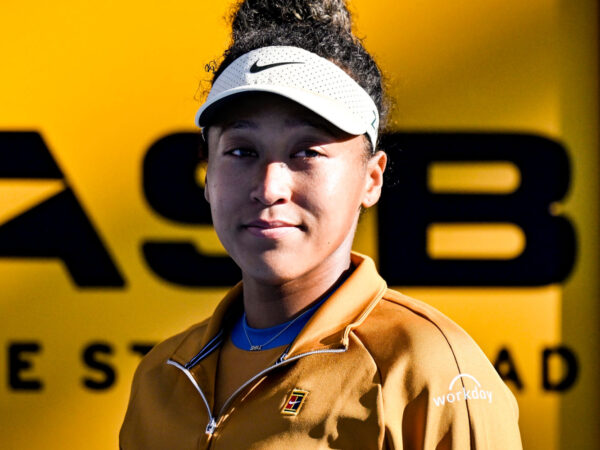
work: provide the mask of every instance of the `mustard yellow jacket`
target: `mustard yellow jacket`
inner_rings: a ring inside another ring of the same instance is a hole
[[[518,421],[518,408],[515,399],[480,349],[464,330],[434,308],[389,289],[369,258],[353,253],[354,272],[318,310],[288,349],[269,367],[242,386],[218,412],[212,408],[219,349],[230,321],[241,307],[241,284],[234,287],[218,306],[211,318],[159,344],[141,362],[134,377],[129,405],[120,434],[121,449],[301,449],[324,448],[351,449],[521,449]],[[291,397],[295,389],[301,391],[300,397]]]

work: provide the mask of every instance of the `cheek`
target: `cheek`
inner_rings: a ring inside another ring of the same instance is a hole
[[[331,171],[330,175],[329,192],[332,199],[335,197],[339,202],[347,205],[352,204],[356,204],[357,210],[362,199],[362,195],[364,188],[364,182],[366,170],[361,163],[352,160],[348,162],[337,171]]]
[[[362,181],[364,178],[364,172],[355,166],[350,165],[346,165],[341,167],[332,167],[307,182],[311,186],[308,191],[311,195],[305,200],[312,203],[312,207],[319,215],[321,219],[325,219],[330,223],[336,223],[342,226],[347,226],[348,221],[352,221],[358,215],[362,199],[362,191],[363,193]]]
[[[235,200],[236,189],[232,187],[233,185],[222,172],[212,171],[213,172],[207,171],[207,182],[206,187],[208,194],[213,222],[217,225],[219,223],[224,221],[228,215],[228,211],[235,208],[234,204]]]
[[[230,194],[231,186],[235,184],[231,181],[235,178],[235,175],[226,164],[219,163],[218,158],[215,158],[207,164],[206,175],[207,185],[209,192],[209,196],[211,200],[219,198],[227,198]]]

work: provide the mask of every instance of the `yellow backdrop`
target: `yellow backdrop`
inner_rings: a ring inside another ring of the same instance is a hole
[[[223,253],[210,226],[159,212],[144,182],[160,188],[176,180],[158,170],[149,181],[148,153],[164,137],[194,132],[193,119],[203,91],[197,87],[208,79],[204,64],[218,57],[229,41],[224,20],[230,1],[133,2],[4,2],[0,16],[0,323],[0,372],[6,381],[0,384],[0,447],[6,449],[115,448],[134,370],[145,348],[208,316],[226,288],[183,285],[160,274],[165,272],[149,260],[147,243],[191,242],[207,256]],[[352,0],[358,30],[388,76],[389,92],[395,101],[391,130],[409,138],[432,133],[483,133],[537,135],[562,146],[568,158],[566,197],[550,205],[549,217],[566,217],[576,235],[575,259],[563,276],[535,284],[501,282],[424,286],[407,281],[397,288],[438,307],[467,330],[506,377],[520,404],[523,441],[526,449],[593,448],[600,436],[597,377],[598,307],[598,11],[596,1],[538,0],[382,1]],[[509,219],[484,222],[439,221],[422,230],[429,260],[457,259],[509,261],[526,252],[533,236]],[[537,177],[547,164],[525,171],[512,161],[499,159],[482,161],[431,161],[426,174],[428,193],[511,195],[529,179],[547,180],[540,192],[555,189],[554,180]],[[355,247],[386,265],[379,242],[384,206],[363,216]],[[540,255],[523,273],[536,273]]]

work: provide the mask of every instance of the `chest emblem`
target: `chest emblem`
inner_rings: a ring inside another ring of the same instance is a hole
[[[309,393],[309,391],[298,389],[294,389],[289,396],[287,401],[281,412],[282,415],[297,416],[306,398]]]

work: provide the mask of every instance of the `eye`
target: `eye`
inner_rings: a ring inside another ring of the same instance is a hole
[[[293,156],[295,157],[304,158],[313,158],[325,155],[322,152],[317,149],[311,148],[306,148],[299,151],[295,152]]]
[[[225,154],[240,158],[251,157],[255,157],[256,155],[256,151],[246,148],[234,148],[230,150],[225,152]]]

